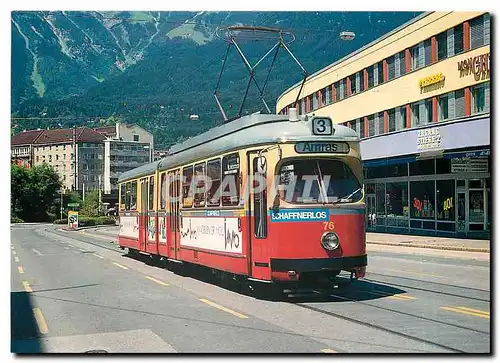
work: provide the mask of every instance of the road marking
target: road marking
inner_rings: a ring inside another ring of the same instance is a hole
[[[33,248],[32,251],[39,256],[40,256],[44,255],[39,251]]]
[[[248,318],[248,317],[242,314],[227,308],[217,304],[209,300],[205,299],[198,299],[201,301],[211,306],[226,312],[231,314],[237,317],[244,319]]]
[[[18,270],[20,274],[24,274],[24,270],[22,266],[18,266]]]
[[[26,292],[32,293],[33,291],[31,287],[27,281],[22,281],[22,285],[24,286]]]
[[[162,281],[161,281],[149,276],[145,276],[145,278],[157,283],[164,286],[170,286],[169,284]]]
[[[463,307],[441,307],[441,309],[469,315],[490,319],[490,313],[486,311],[479,310]]]
[[[16,251],[12,251],[13,256],[14,255],[17,255]]]
[[[95,253],[93,255],[101,259],[104,259],[104,257],[99,255]]]
[[[14,259],[15,259],[15,262],[19,262],[19,257],[16,256]]]
[[[80,248],[79,249],[80,251],[85,252],[88,250]]]
[[[327,348],[328,349],[321,349],[321,352],[326,353],[337,353],[337,351]]]
[[[75,247],[75,246],[69,243],[67,244],[71,247]]]
[[[86,235],[86,236],[100,239],[108,241],[116,241],[116,238],[110,237],[99,236],[95,234],[84,232],[86,231],[82,231],[79,233]]]
[[[40,333],[44,334],[48,333],[48,327],[43,315],[40,309],[38,308],[33,308],[33,311]]]
[[[127,267],[115,262],[113,262],[113,264],[123,269],[128,270],[128,267]]]
[[[16,248],[13,246],[11,246],[11,249],[14,250]]]

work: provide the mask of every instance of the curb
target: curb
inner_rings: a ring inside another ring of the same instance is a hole
[[[477,248],[465,247],[445,246],[447,245],[442,246],[434,245],[412,244],[395,243],[375,242],[368,242],[367,240],[366,244],[380,245],[391,246],[402,247],[417,248],[421,248],[441,250],[446,250],[466,252],[473,252],[490,253],[490,248]]]

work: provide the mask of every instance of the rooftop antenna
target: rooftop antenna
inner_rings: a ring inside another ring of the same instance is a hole
[[[287,45],[294,41],[295,37],[291,31],[284,30],[276,28],[249,26],[230,26],[228,27],[218,27],[216,31],[216,36],[228,43],[227,49],[214,93],[215,98],[219,109],[225,122],[229,120],[222,106],[218,96],[218,91],[221,79],[229,52],[232,46],[235,48],[242,59],[249,73],[249,78],[245,93],[239,110],[237,115],[234,119],[241,117],[250,86],[253,81],[259,92],[259,96],[263,103],[268,113],[272,113],[263,96],[269,77],[271,71],[278,54],[279,49],[282,48],[286,50],[302,70],[303,80],[299,92],[295,101],[296,106],[307,77],[307,72],[290,50]],[[257,40],[275,40],[274,46],[252,66],[249,62],[237,42],[242,39]],[[274,51],[274,55],[262,88],[259,85],[255,77],[255,70],[261,62]]]

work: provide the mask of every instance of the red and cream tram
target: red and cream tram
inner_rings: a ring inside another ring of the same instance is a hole
[[[172,147],[165,158],[124,173],[120,176],[120,219],[119,246],[132,252],[140,252],[175,263],[201,265],[220,273],[227,273],[246,280],[268,282],[311,282],[336,276],[342,271],[350,271],[356,278],[364,276],[367,263],[365,244],[364,197],[359,141],[354,131],[346,127],[333,124],[330,118],[322,117],[294,120],[285,115],[254,114],[237,119]]]

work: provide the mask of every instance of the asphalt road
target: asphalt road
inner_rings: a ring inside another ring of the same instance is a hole
[[[490,353],[490,266],[488,258],[433,251],[429,254],[378,247],[370,251],[367,277],[349,286],[342,284],[329,290],[318,290],[278,301],[255,298],[252,294],[239,292],[220,283],[210,283],[192,275],[182,276],[142,260],[129,257],[115,245],[116,228],[92,229],[66,233],[51,225],[13,225],[11,229],[11,333],[11,350],[15,353],[81,353],[91,351],[114,353],[175,353],[407,353]]]

